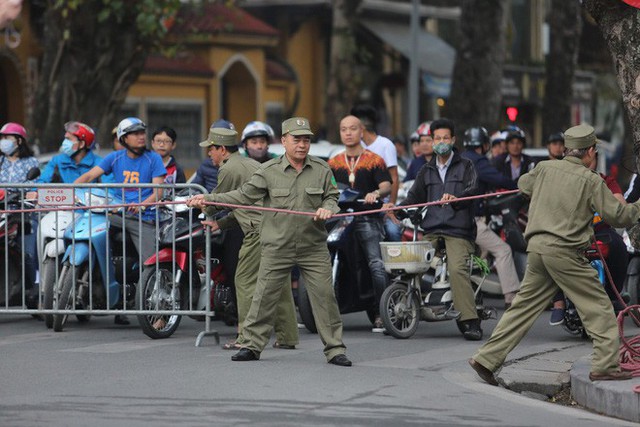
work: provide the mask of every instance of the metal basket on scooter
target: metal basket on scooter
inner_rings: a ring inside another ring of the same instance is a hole
[[[425,273],[430,267],[430,263],[435,254],[435,250],[430,241],[420,241],[416,242],[380,242],[382,258],[387,272],[391,274],[412,274]]]

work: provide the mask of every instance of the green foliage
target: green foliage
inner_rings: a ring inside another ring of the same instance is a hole
[[[110,25],[124,25],[128,22],[135,22],[136,30],[140,36],[140,40],[144,43],[155,44],[164,38],[181,5],[181,0],[55,0],[53,8],[59,12],[62,19],[64,39],[68,39],[70,35],[69,28],[74,24],[70,18],[74,13],[85,7],[97,8],[94,2],[99,2],[96,18],[99,24]]]

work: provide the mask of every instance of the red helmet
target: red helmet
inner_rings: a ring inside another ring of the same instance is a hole
[[[419,125],[416,131],[416,133],[420,136],[431,136],[430,126],[432,122],[430,121],[425,121]]]
[[[93,129],[87,125],[83,123],[75,121],[67,122],[64,127],[65,131],[75,136],[80,140],[85,141],[85,146],[89,151],[94,147],[95,137],[95,133]]]
[[[2,126],[0,130],[0,134],[5,135],[13,135],[22,137],[26,142],[27,138],[27,134],[25,129],[22,125],[13,122],[9,122]]]

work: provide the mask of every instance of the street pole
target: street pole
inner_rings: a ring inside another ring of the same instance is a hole
[[[409,60],[410,65],[408,90],[409,92],[408,100],[409,104],[408,109],[408,118],[407,122],[409,135],[417,129],[419,110],[419,81],[418,58],[418,35],[420,30],[419,25],[420,20],[419,13],[419,0],[412,0],[412,10],[410,22],[411,38],[411,52]]]

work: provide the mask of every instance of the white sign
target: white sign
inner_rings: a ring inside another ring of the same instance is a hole
[[[38,204],[42,206],[74,206],[74,193],[73,188],[39,188],[38,191]]]

